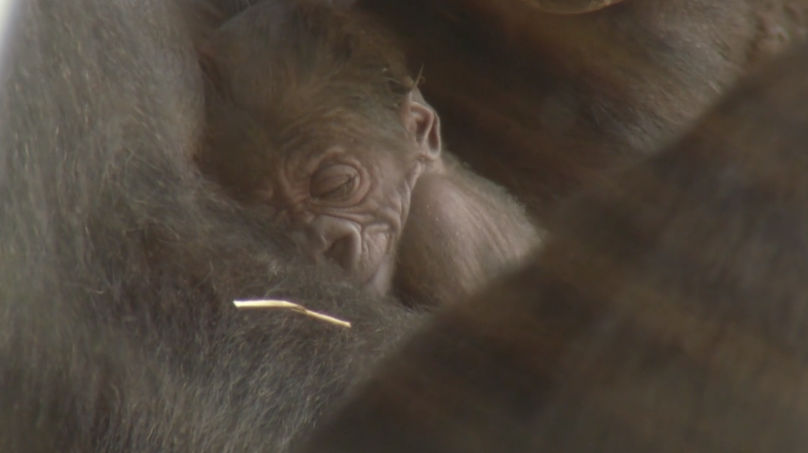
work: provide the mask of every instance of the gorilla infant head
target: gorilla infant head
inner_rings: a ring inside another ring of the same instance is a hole
[[[395,292],[410,298],[442,301],[467,294],[502,268],[519,260],[537,240],[536,232],[520,208],[502,190],[466,171],[449,156],[443,156],[438,115],[422,98],[399,50],[378,26],[359,12],[311,1],[271,1],[253,6],[224,24],[206,44],[202,63],[209,77],[207,142],[196,157],[200,168],[241,200],[268,208],[272,217],[288,227],[299,248],[318,262],[336,261],[354,280],[377,293]]]

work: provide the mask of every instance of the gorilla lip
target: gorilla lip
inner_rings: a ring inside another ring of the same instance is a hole
[[[267,300],[238,300],[234,301],[235,307],[239,309],[258,309],[279,308],[295,312],[326,322],[346,328],[351,328],[351,323],[325,314],[309,310],[302,305],[287,301],[266,299]]]

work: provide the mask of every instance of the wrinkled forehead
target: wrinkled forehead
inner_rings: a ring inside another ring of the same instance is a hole
[[[393,116],[383,120],[376,116],[346,109],[335,108],[325,112],[316,112],[291,122],[276,135],[278,157],[284,161],[304,166],[310,163],[331,155],[347,155],[359,158],[372,158],[378,154],[405,153],[407,149],[407,135],[402,125]]]
[[[288,96],[283,104],[271,103],[264,105],[254,102],[249,106],[239,105],[229,101],[211,105],[208,115],[211,130],[214,131],[216,147],[223,150],[235,148],[234,155],[257,156],[248,160],[260,160],[274,167],[291,165],[300,166],[322,157],[324,153],[335,148],[358,157],[373,157],[376,153],[406,152],[405,144],[410,141],[406,131],[397,115],[393,112],[385,113],[375,109],[364,109],[356,105],[335,105],[321,98],[314,102],[305,102]]]

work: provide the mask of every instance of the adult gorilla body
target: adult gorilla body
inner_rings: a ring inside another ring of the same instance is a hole
[[[283,232],[273,231],[272,223],[223,199],[199,176],[189,157],[201,127],[201,81],[190,37],[183,31],[174,2],[84,0],[75,2],[28,1],[20,5],[21,20],[6,59],[0,118],[0,326],[0,448],[4,451],[284,451],[297,434],[373,360],[414,323],[414,315],[389,299],[366,297],[323,267],[294,266],[295,253],[286,247]],[[232,307],[233,298],[281,296],[353,322],[353,329],[344,329],[292,313],[238,314]]]

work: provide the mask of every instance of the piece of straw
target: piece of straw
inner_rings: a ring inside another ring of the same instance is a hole
[[[347,328],[351,328],[351,323],[334,317],[306,309],[304,306],[295,303],[279,300],[260,300],[238,301],[238,300],[233,302],[237,309],[257,309],[278,308],[293,311],[316,319]]]

